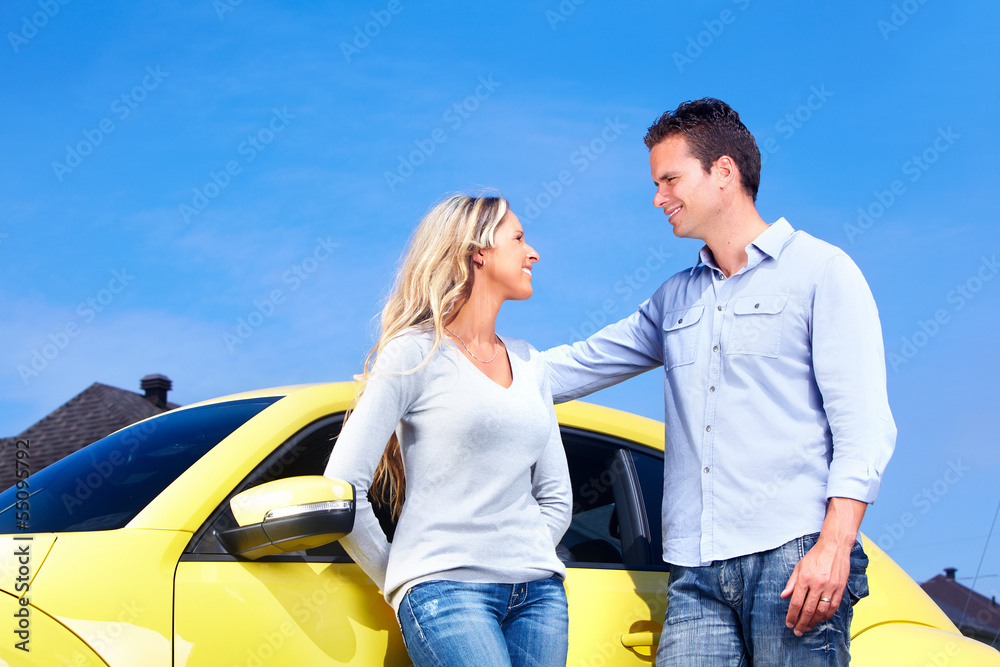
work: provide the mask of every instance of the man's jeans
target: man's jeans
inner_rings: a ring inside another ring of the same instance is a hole
[[[441,581],[422,582],[411,588],[404,597],[399,607],[399,622],[410,657],[416,667],[496,666],[565,667],[568,643],[568,617],[566,595],[562,580],[554,576],[547,579],[517,584],[489,584]]]
[[[716,562],[704,567],[671,566],[668,588],[668,607],[657,655],[657,667],[797,666],[846,666],[849,662],[850,625],[853,603],[868,594],[866,570],[868,559],[858,541],[852,550],[850,573],[840,606],[833,617],[799,638],[787,627],[785,619],[791,600],[779,598],[795,566],[805,553],[815,544],[818,534],[811,534],[791,541],[775,549]]]

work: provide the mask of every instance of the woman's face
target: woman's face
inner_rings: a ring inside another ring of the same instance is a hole
[[[524,231],[516,215],[508,210],[494,232],[494,247],[484,250],[482,254],[483,264],[478,280],[483,282],[485,287],[495,291],[502,300],[524,300],[532,295],[531,275],[533,264],[539,260],[539,255],[525,240]]]

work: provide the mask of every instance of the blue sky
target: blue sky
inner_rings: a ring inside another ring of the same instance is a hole
[[[540,257],[532,300],[505,305],[498,328],[542,348],[572,340],[632,311],[661,281],[695,261],[698,243],[674,238],[662,213],[653,207],[644,131],[659,114],[683,101],[711,94],[738,109],[765,154],[758,210],[844,248],[863,269],[879,304],[889,361],[889,398],[900,430],[897,450],[863,528],[920,582],[953,565],[964,578],[976,572],[999,499],[1000,448],[996,431],[1000,237],[994,205],[998,77],[998,6],[983,2],[846,2],[830,5],[732,0],[696,3],[508,2],[482,6],[451,2],[218,2],[98,3],[14,0],[0,9],[3,32],[0,221],[0,434],[18,433],[95,381],[135,390],[143,374],[164,373],[174,381],[172,399],[183,404],[240,390],[291,383],[346,379],[359,370],[396,263],[414,223],[442,194],[479,187],[497,187],[510,199]],[[591,397],[596,402],[662,419],[662,375],[656,371]],[[977,589],[989,595],[1000,589],[1000,534],[989,543]]]

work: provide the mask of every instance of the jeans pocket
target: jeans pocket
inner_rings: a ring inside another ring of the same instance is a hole
[[[860,542],[856,542],[852,550],[850,558],[850,571],[847,584],[847,592],[850,597],[852,606],[869,594],[869,589],[867,575],[866,573],[869,560]]]
[[[796,564],[803,558],[808,551],[814,547],[818,540],[820,533],[817,532],[805,535],[794,541],[797,548],[796,558],[795,562],[790,564],[793,570]]]
[[[673,565],[669,569],[669,582],[667,592],[667,599],[666,624],[671,625],[701,619],[703,613],[701,595],[698,585],[698,570]]]
[[[423,623],[433,621],[438,614],[448,601],[448,597],[454,594],[454,587],[451,581],[429,580],[414,585],[405,593],[400,606],[400,616],[402,616],[404,608],[413,629],[424,639]]]

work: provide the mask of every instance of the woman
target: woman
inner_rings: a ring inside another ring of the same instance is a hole
[[[566,572],[554,549],[572,519],[570,480],[544,368],[530,344],[495,334],[495,322],[502,302],[531,297],[531,270],[539,255],[525,242],[523,228],[502,197],[452,196],[433,208],[418,225],[381,318],[381,337],[365,364],[366,385],[334,448],[324,475],[353,483],[358,493],[355,529],[340,542],[383,592],[395,612],[414,665],[565,665],[567,649],[567,605],[562,580]],[[398,519],[390,545],[365,493],[375,479],[388,491],[386,501]]]

